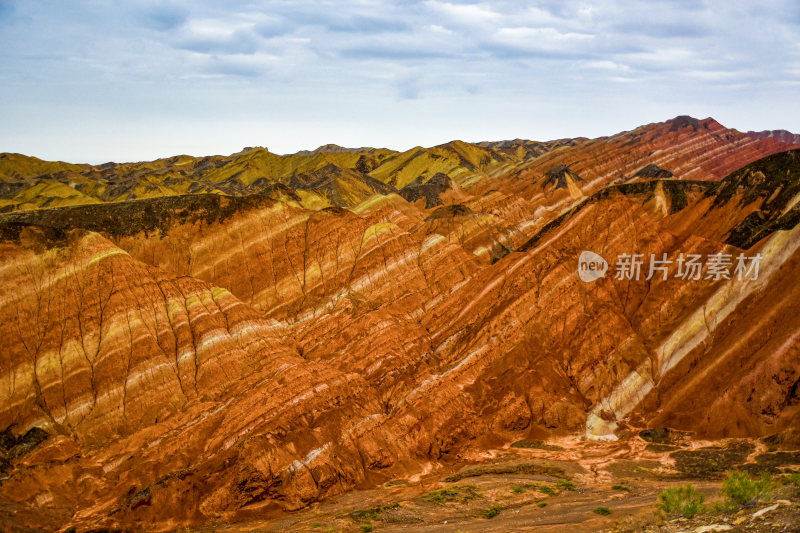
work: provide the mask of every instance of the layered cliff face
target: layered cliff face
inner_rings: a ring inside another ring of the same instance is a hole
[[[790,146],[769,139],[758,141],[712,122],[683,117],[607,138],[552,142],[457,143],[408,153],[329,147],[288,157],[291,174],[250,195],[175,194],[121,203],[99,194],[92,205],[13,212],[0,217],[0,283],[3,287],[0,333],[7,342],[0,355],[0,441],[0,497],[18,525],[51,528],[59,526],[157,528],[235,520],[302,507],[332,495],[464,461],[517,440],[576,434],[593,441],[623,438],[630,429],[665,425],[709,438],[778,436],[785,442],[797,441],[800,419],[797,286],[793,278],[800,265],[800,150],[754,159]],[[60,172],[95,180],[108,190],[113,182],[142,184],[199,165],[184,158],[126,167],[111,179],[95,167],[37,163],[29,168],[17,157],[3,179],[30,192]],[[352,170],[311,161],[318,158],[349,158],[362,183],[378,183],[367,198],[349,197],[350,209],[330,205],[339,185],[304,188],[310,183],[341,184]],[[227,175],[278,157],[259,149],[201,164]],[[579,257],[588,250],[608,261],[606,274],[589,283],[578,276]],[[701,257],[705,269],[699,279],[678,275],[690,253]],[[715,254],[729,261],[727,275],[707,275]],[[759,273],[735,271],[740,253],[744,261],[758,256]],[[641,254],[640,276],[625,270],[625,257]],[[314,206],[303,200],[309,189],[326,201]]]

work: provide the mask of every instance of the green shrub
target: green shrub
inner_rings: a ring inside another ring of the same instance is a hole
[[[607,507],[605,507],[601,506],[594,509],[593,512],[596,514],[604,516],[610,515],[612,511]]]
[[[500,513],[501,509],[498,505],[493,505],[482,512],[481,515],[483,518],[488,519],[494,518],[496,516]]]
[[[701,501],[692,501],[686,502],[681,511],[681,514],[686,518],[691,518],[706,511],[705,505]]]
[[[318,522],[312,522],[310,526],[313,528],[317,528],[322,527],[322,523]]]
[[[548,502],[544,501],[539,501],[538,503],[537,501],[537,506],[541,508],[546,507],[548,504]]]
[[[765,497],[770,497],[777,485],[776,481],[769,472],[761,472],[759,479],[757,482],[761,495]]]
[[[359,527],[363,533],[368,533],[373,531],[375,527],[371,524],[363,524]]]
[[[619,484],[616,484],[612,486],[612,490],[623,491],[631,492],[630,491],[631,489],[623,485]]]
[[[800,488],[800,473],[796,472],[788,474],[783,478],[786,483],[794,485],[796,487]]]
[[[756,481],[750,478],[746,473],[738,471],[729,471],[721,489],[727,503],[732,506],[747,506],[756,503],[759,498],[769,496],[775,487],[775,483],[771,476],[767,473],[762,473],[760,479]]]
[[[557,491],[553,488],[549,486],[542,484],[539,488],[540,491],[545,494],[548,495],[552,496],[557,494]]]
[[[435,503],[458,502],[465,503],[481,496],[476,486],[471,485],[455,485],[437,490],[431,491],[423,497],[424,501]]]
[[[576,489],[574,483],[570,480],[562,480],[558,482],[558,486],[563,489],[566,490],[571,491],[575,491]]]
[[[516,494],[524,493],[526,489],[522,486],[513,486],[512,488],[512,492]]]
[[[660,493],[657,507],[668,514],[679,514],[686,518],[690,518],[698,514],[705,512],[705,507],[703,503],[705,499],[704,495],[696,491],[692,484],[689,483],[683,486],[672,487]]]

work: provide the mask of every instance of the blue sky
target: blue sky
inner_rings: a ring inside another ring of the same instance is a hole
[[[402,149],[459,139],[474,141],[520,137],[541,140],[564,137],[604,135],[684,114],[714,118],[735,129],[800,129],[800,1],[758,1],[614,1],[470,2],[431,0],[418,2],[356,1],[205,1],[0,0],[0,150],[76,162],[133,161],[183,153],[198,155],[236,152],[245,146],[266,146],[275,153],[287,153],[331,142],[347,146],[373,145]]]

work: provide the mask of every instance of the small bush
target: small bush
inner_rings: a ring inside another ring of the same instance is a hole
[[[712,511],[715,513],[729,512],[734,510],[738,508],[737,506],[729,502],[725,501],[714,501],[712,507]]]
[[[601,506],[594,509],[593,512],[596,514],[604,516],[610,515],[612,511],[607,507],[605,507]]]
[[[619,484],[616,484],[612,486],[612,490],[623,491],[631,492],[630,491],[631,489],[623,485]]]
[[[689,483],[683,486],[672,487],[660,493],[657,507],[668,514],[679,514],[686,518],[690,518],[698,514],[705,512],[705,507],[703,503],[705,499],[704,495],[696,491],[692,484]]]
[[[493,505],[482,512],[481,515],[483,518],[488,519],[494,518],[496,516],[500,513],[501,509],[498,505]]]
[[[758,496],[758,490],[755,482],[745,472],[730,471],[723,483],[722,492],[727,502],[739,506],[747,505],[755,501]]]
[[[562,480],[558,482],[558,486],[563,489],[566,490],[571,491],[575,491],[576,489],[574,483],[570,480]]]
[[[313,528],[317,528],[322,527],[322,523],[318,522],[313,522],[309,525]]]
[[[775,483],[771,476],[767,473],[762,473],[760,479],[756,481],[750,478],[746,473],[737,471],[730,471],[723,483],[722,492],[727,503],[733,506],[748,506],[756,503],[759,498],[769,496],[775,487]]]
[[[363,533],[368,533],[373,531],[375,527],[371,524],[363,524],[359,527]]]
[[[758,481],[757,482],[761,495],[765,497],[770,497],[775,488],[777,484],[775,480],[770,473],[766,472],[762,472]]]
[[[547,495],[552,496],[556,494],[556,490],[546,485],[540,485],[539,490],[543,493]]]
[[[681,514],[686,518],[691,518],[706,511],[706,507],[700,502],[696,501],[690,501],[685,504],[681,510]]]
[[[457,502],[466,503],[481,496],[476,486],[471,485],[455,485],[437,490],[431,491],[423,497],[424,501],[435,503]]]
[[[784,481],[788,484],[792,484],[796,487],[800,488],[800,473],[796,472],[788,474],[784,477]]]
[[[513,486],[512,488],[512,492],[516,494],[520,494],[525,492],[525,487],[521,486]]]
[[[537,506],[541,508],[546,507],[548,504],[548,502],[544,501],[539,501],[538,503],[537,501]]]

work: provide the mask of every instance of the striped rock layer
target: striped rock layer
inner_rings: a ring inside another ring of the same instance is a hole
[[[579,433],[591,439],[620,439],[632,428],[667,426],[709,437],[796,437],[800,432],[799,286],[793,278],[800,268],[800,150],[760,157],[790,147],[771,138],[757,140],[708,120],[681,118],[602,139],[561,141],[550,151],[524,141],[450,147],[472,166],[448,176],[447,188],[427,188],[409,201],[398,186],[414,182],[408,171],[374,175],[396,190],[375,193],[346,209],[330,205],[314,208],[286,197],[296,189],[247,196],[181,195],[10,213],[0,218],[0,337],[0,430],[0,498],[21,526],[51,528],[63,526],[166,529],[298,509],[329,496],[462,461],[517,440]],[[671,272],[631,279],[616,276],[617,258],[628,253],[657,258],[717,254],[761,256],[758,277],[682,279]],[[578,257],[588,249],[611,263],[606,276],[587,284],[577,275]],[[441,164],[442,154],[433,150],[396,163],[396,167]],[[469,162],[470,146],[516,160]]]

